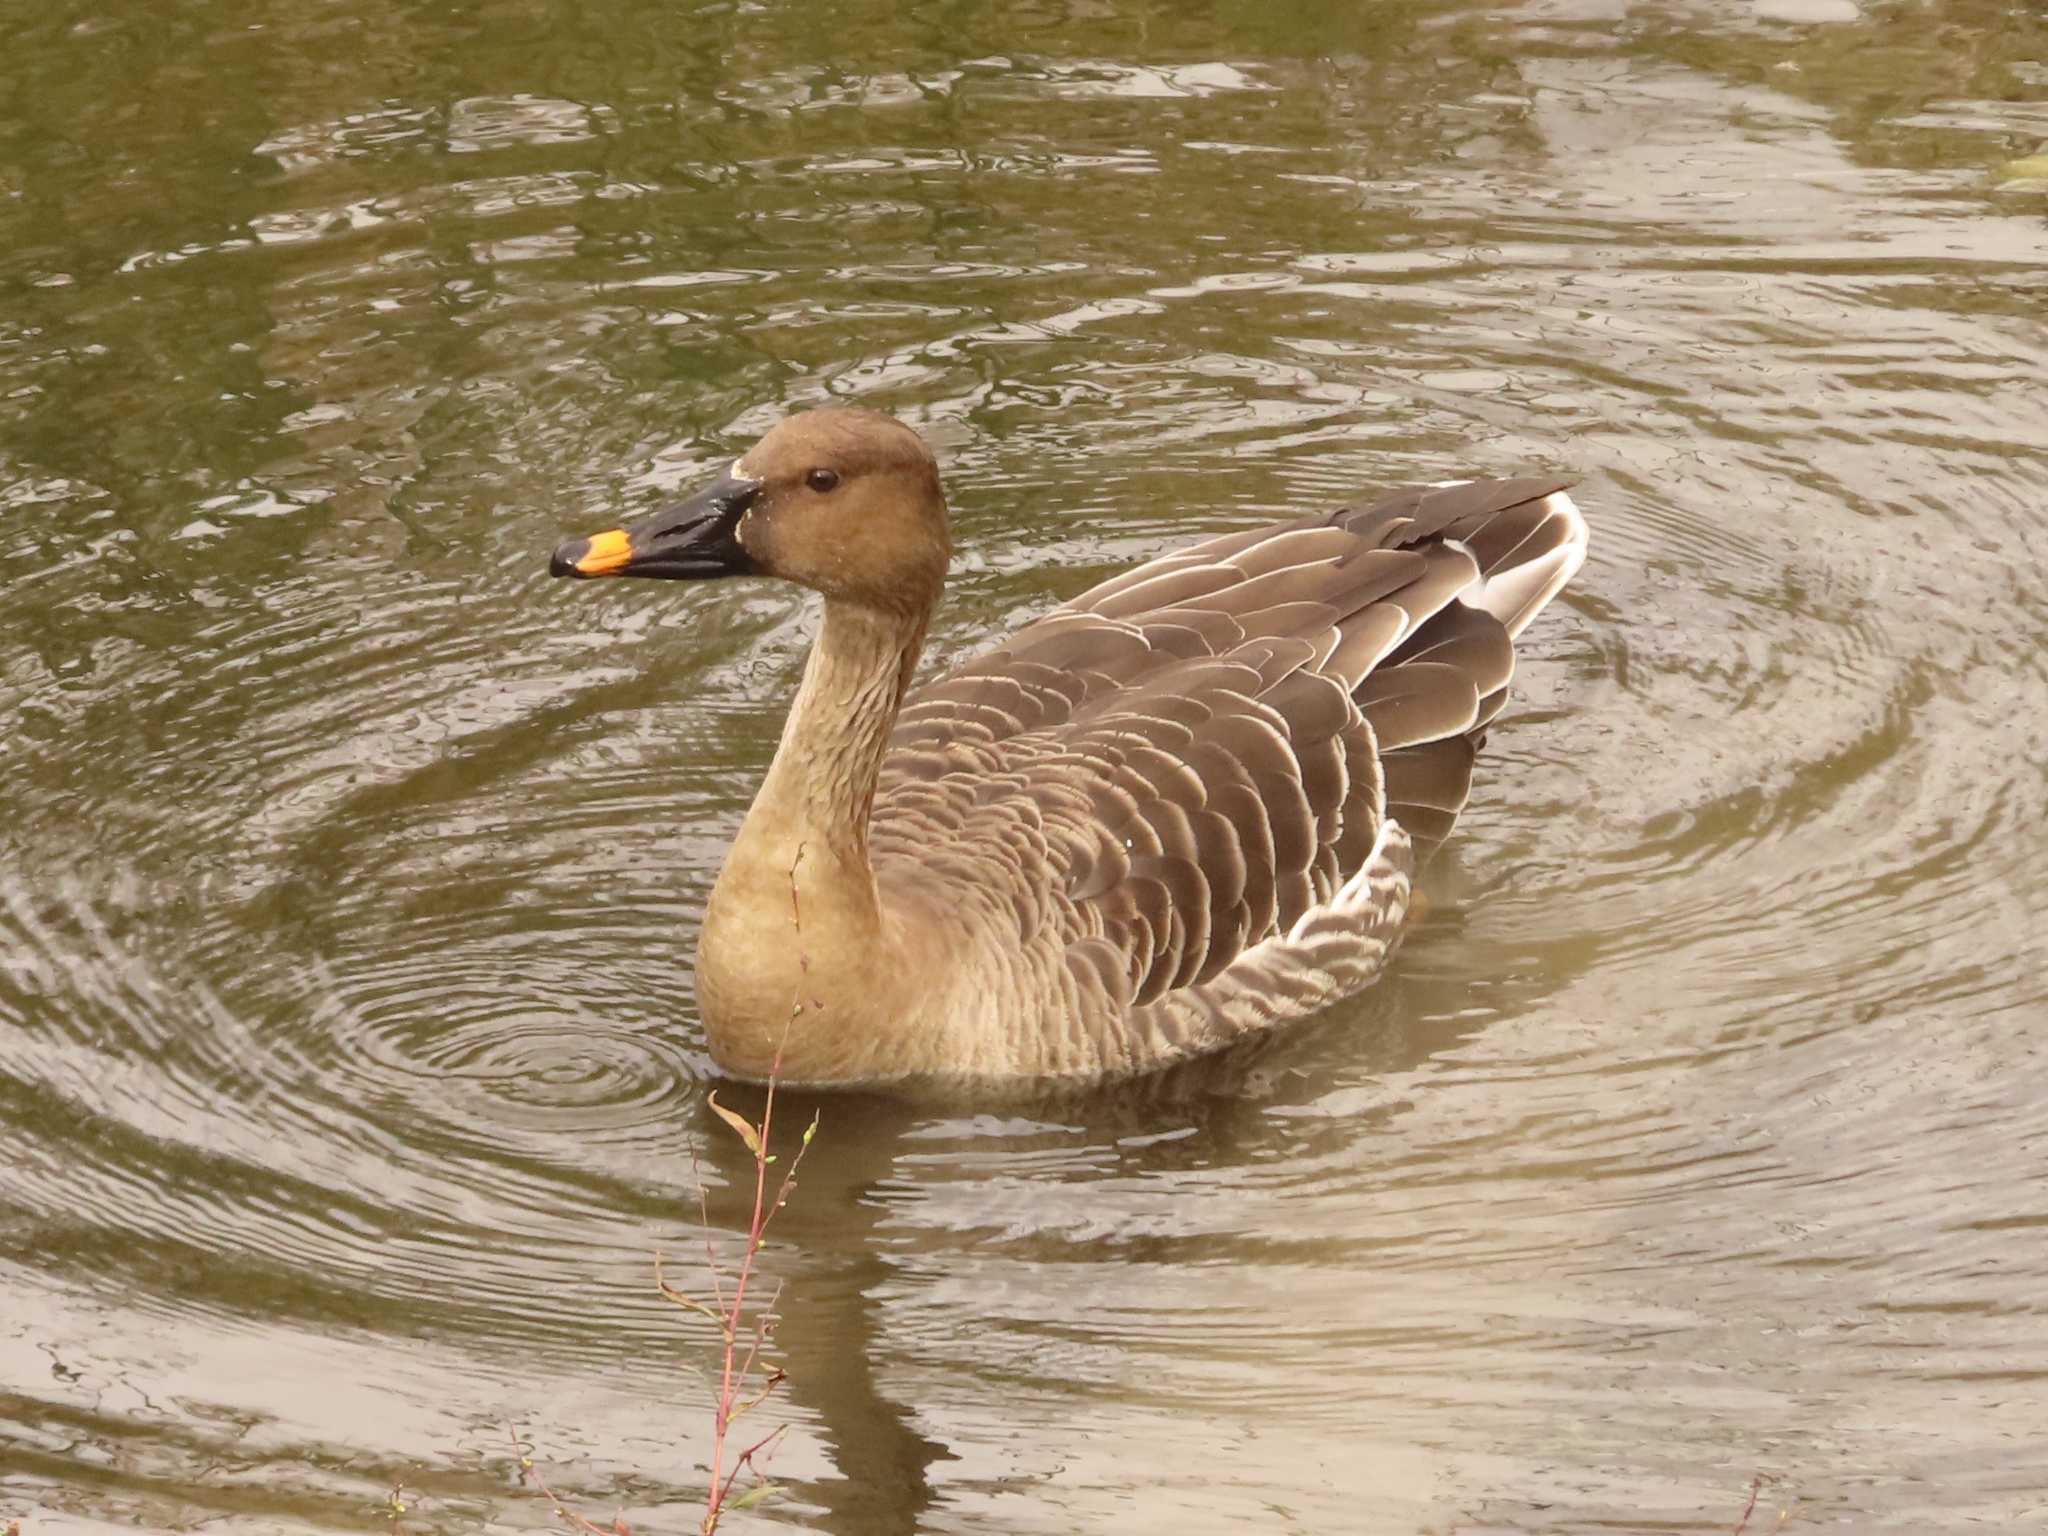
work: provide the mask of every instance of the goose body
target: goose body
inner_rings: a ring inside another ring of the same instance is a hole
[[[1339,511],[1211,538],[1103,581],[945,678],[908,686],[950,554],[943,495],[932,454],[909,427],[868,411],[826,410],[787,418],[700,496],[634,526],[563,545],[551,568],[561,575],[782,575],[825,594],[824,620],[771,766],[712,892],[698,944],[697,995],[714,1058],[734,1075],[828,1086],[961,1079],[1026,1083],[1126,1076],[1224,1047],[1365,988],[1399,943],[1416,871],[1448,834],[1467,797],[1481,734],[1505,702],[1516,637],[1582,563],[1587,532],[1561,481],[1513,479],[1409,488]]]

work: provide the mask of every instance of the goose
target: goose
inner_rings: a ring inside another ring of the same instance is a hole
[[[1362,990],[1383,971],[1401,938],[1417,871],[1449,834],[1467,799],[1482,735],[1505,703],[1519,634],[1583,563],[1588,531],[1562,480],[1476,480],[1405,488],[1347,508],[1208,538],[1100,582],[945,677],[911,686],[951,555],[946,502],[934,454],[914,428],[868,409],[828,408],[787,416],[703,490],[640,521],[561,544],[549,562],[556,577],[697,580],[761,574],[821,593],[823,619],[767,773],[711,891],[700,930],[694,984],[713,1060],[732,1077],[824,1088],[966,1083],[1034,1085],[1128,1077],[1233,1045]]]

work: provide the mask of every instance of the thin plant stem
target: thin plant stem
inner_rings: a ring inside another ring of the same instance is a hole
[[[713,1439],[701,1536],[712,1536],[726,1511],[744,1508],[775,1491],[759,1468],[787,1430],[782,1424],[731,1455],[732,1425],[766,1401],[786,1379],[781,1366],[765,1367],[762,1358],[772,1341],[782,1285],[750,1309],[749,1297],[758,1290],[759,1260],[770,1224],[796,1186],[797,1171],[819,1125],[814,1115],[771,1193],[769,1167],[779,1159],[771,1149],[776,1100],[789,1028],[804,1010],[802,982],[808,978],[808,956],[803,946],[797,871],[805,852],[801,845],[789,869],[791,914],[797,937],[800,980],[768,1078],[759,1121],[755,1124],[718,1102],[715,1092],[707,1095],[706,1104],[747,1146],[754,1163],[752,1208],[738,1265],[728,1284],[719,1262],[702,1171],[694,1148],[690,1156],[713,1299],[706,1304],[670,1284],[660,1252],[654,1257],[657,1294],[675,1306],[701,1315],[718,1327],[721,1343]],[[513,1434],[522,1483],[531,1482],[567,1526],[585,1536],[631,1536],[622,1515],[616,1515],[610,1527],[601,1526],[570,1508],[545,1482]],[[752,1474],[756,1485],[735,1496],[741,1474]]]

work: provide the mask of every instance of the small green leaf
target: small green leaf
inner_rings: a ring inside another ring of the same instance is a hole
[[[802,1145],[808,1147],[817,1131],[819,1122],[816,1115],[806,1127],[802,1135]]]
[[[762,1147],[757,1129],[740,1115],[717,1102],[715,1091],[707,1094],[707,1104],[740,1138],[752,1154],[758,1158],[762,1156]]]
[[[747,1489],[729,1501],[725,1507],[731,1510],[739,1511],[752,1508],[783,1492],[779,1485],[764,1482]]]

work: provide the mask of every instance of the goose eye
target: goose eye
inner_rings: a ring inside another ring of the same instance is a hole
[[[840,475],[832,469],[819,467],[810,470],[806,477],[806,483],[811,490],[821,493],[831,492],[840,482]]]

